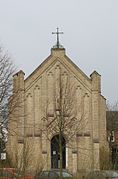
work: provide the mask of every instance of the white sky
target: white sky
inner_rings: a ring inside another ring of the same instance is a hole
[[[56,43],[56,39],[55,35],[50,34],[57,29],[55,28],[58,27],[65,33],[60,38],[61,43],[66,49],[66,53],[73,61],[76,64],[89,76],[94,70],[101,74],[102,78],[102,93],[107,99],[111,103],[115,103],[118,99],[118,79],[117,81],[118,73],[118,6],[118,0],[51,0],[0,0],[0,41],[2,44],[9,52],[11,54],[18,69],[21,69],[25,72],[26,76],[30,74],[50,53],[50,49]]]

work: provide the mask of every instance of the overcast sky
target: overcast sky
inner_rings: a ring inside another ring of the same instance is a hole
[[[22,69],[25,73],[27,77],[50,53],[50,49],[56,43],[56,39],[55,35],[50,34],[57,29],[55,28],[58,27],[65,33],[60,37],[61,44],[65,47],[67,56],[71,58],[75,64],[79,66],[88,76],[95,70],[101,75],[102,79],[102,93],[107,99],[111,103],[115,103],[118,99],[118,31],[118,0],[0,0],[0,41],[6,50],[7,49],[12,56],[16,65],[18,70]]]

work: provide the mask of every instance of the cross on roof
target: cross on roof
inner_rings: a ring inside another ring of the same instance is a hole
[[[52,32],[52,34],[56,34],[57,36],[57,44],[56,45],[58,49],[60,47],[59,38],[59,34],[63,34],[63,32],[59,32],[59,28],[57,27],[56,29],[58,30],[56,32]]]

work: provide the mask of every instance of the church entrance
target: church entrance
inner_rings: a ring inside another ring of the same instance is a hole
[[[56,135],[52,138],[51,143],[51,168],[59,168],[60,166],[60,158],[59,143],[59,135]],[[66,142],[63,136],[62,139],[62,168],[65,168],[66,166]]]

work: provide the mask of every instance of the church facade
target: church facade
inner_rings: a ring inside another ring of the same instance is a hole
[[[95,70],[89,77],[80,70],[67,56],[64,48],[61,47],[57,48],[55,47],[51,49],[51,55],[28,77],[24,80],[24,72],[20,71],[13,76],[13,94],[11,99],[16,99],[16,108],[10,116],[8,124],[9,132],[7,148],[8,154],[13,161],[14,162],[18,162],[19,167],[23,166],[22,162],[25,161],[26,167],[32,170],[36,170],[39,168],[45,170],[52,168],[59,168],[60,164],[59,139],[60,129],[62,136],[62,167],[69,170],[71,172],[75,173],[79,170],[89,170],[93,169],[98,170],[100,169],[100,149],[107,146],[106,127],[106,100],[101,94],[101,77]]]

